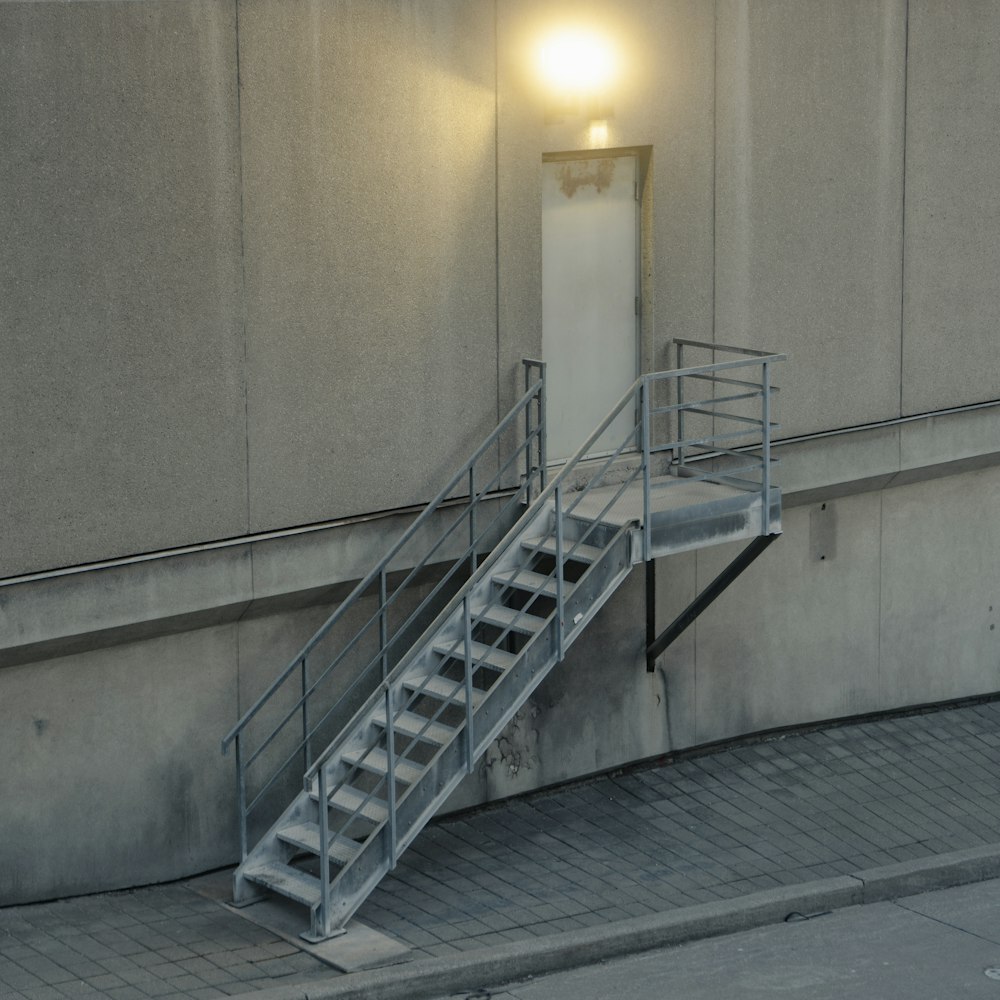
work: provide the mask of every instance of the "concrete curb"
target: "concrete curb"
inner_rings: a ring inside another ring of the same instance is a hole
[[[849,875],[755,893],[739,898],[701,904],[597,926],[437,959],[426,959],[299,985],[272,988],[238,995],[238,1000],[417,1000],[506,983],[688,941],[724,935],[782,921],[791,914],[807,915],[853,905],[877,902],[1000,876],[1000,843],[857,872]]]

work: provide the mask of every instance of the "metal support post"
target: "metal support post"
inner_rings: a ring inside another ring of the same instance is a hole
[[[472,773],[475,761],[474,751],[473,710],[473,693],[471,619],[470,599],[467,592],[463,599],[464,639],[464,649],[465,669],[464,678],[466,705],[466,765],[467,773]]]
[[[678,466],[684,466],[684,448],[680,442],[684,442],[684,420],[683,397],[683,376],[678,376],[676,380],[677,426],[677,437],[678,445],[675,451],[675,459]],[[677,369],[683,369],[682,357],[683,353],[683,345],[677,344]]]
[[[241,861],[246,859],[248,854],[247,841],[246,779],[243,765],[242,754],[241,734],[237,733],[235,740],[235,759],[237,775],[237,791],[239,811],[239,824]]]
[[[308,697],[308,681],[306,657],[302,657],[301,662],[302,721],[302,736],[304,760],[304,771],[308,770],[312,764],[311,753],[311,742],[309,728]]]
[[[564,640],[565,626],[564,603],[564,584],[563,573],[564,567],[563,534],[562,495],[561,483],[557,483],[554,490],[554,498],[556,519],[556,562],[555,571],[556,587],[557,657],[558,661],[562,661],[564,654]]]
[[[654,672],[656,658],[725,590],[779,535],[771,535],[757,536],[694,600],[654,642],[648,643],[646,652],[647,672]]]
[[[643,379],[640,387],[641,403],[641,429],[643,473],[643,558],[647,563],[651,557],[651,483],[650,466],[651,462],[650,449],[650,382],[648,377]]]
[[[470,575],[474,574],[477,568],[476,545],[476,509],[477,499],[475,493],[475,469],[474,465],[469,468],[469,494],[470,498],[469,519],[470,571]]]
[[[318,807],[321,886],[319,933],[322,938],[330,935],[330,889],[329,866],[329,798],[328,781],[325,764],[318,769]]]
[[[388,674],[388,656],[387,652],[388,636],[387,603],[387,575],[385,567],[382,567],[379,573],[379,599],[380,603],[379,620],[381,675],[383,682]]]
[[[396,800],[395,777],[395,759],[393,706],[391,685],[385,682],[384,689],[385,712],[387,723],[385,731],[386,735],[387,771],[386,777],[387,785],[387,804],[389,825],[388,829],[389,841],[389,857],[390,869],[395,869],[397,861]]]
[[[546,366],[544,362],[539,362],[538,366],[540,375],[541,385],[538,395],[538,426],[539,430],[538,443],[538,452],[540,483],[540,490],[545,490],[547,483],[547,453],[546,380],[545,376]]]

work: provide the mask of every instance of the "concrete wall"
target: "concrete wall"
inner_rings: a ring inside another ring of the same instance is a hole
[[[244,177],[243,198],[247,312],[249,520],[252,531],[401,506],[430,498],[495,424],[497,411],[496,237],[493,5],[488,0],[378,3],[308,3],[240,2],[240,120]]]
[[[995,270],[1000,220],[990,165],[995,160],[998,16],[991,4],[888,0],[632,0],[566,5],[507,0],[366,3],[362,0],[134,0],[72,4],[13,0],[0,6],[0,188],[0,395],[5,431],[0,438],[0,760],[0,903],[172,878],[234,859],[233,764],[219,755],[217,741],[407,521],[394,509],[428,498],[518,393],[521,357],[541,349],[540,166],[543,154],[592,148],[586,122],[549,123],[528,63],[536,33],[567,11],[599,20],[628,53],[605,144],[643,152],[643,365],[668,367],[676,335],[788,351],[780,407],[786,512],[785,535],[646,675],[642,573],[633,574],[452,800],[462,806],[700,743],[782,725],[998,690],[995,609],[1000,607],[992,514],[1000,487],[1000,407],[934,412],[1000,398]],[[720,548],[660,561],[657,617],[662,628],[731,555]],[[64,573],[43,571],[161,550],[167,553]]]
[[[3,513],[0,577],[246,532],[247,528],[235,12],[233,5],[195,0],[154,0],[142,3],[0,3],[0,316],[0,392],[4,431],[0,445],[0,509]]]

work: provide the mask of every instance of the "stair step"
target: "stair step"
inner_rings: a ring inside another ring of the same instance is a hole
[[[329,797],[329,804],[345,814],[352,815],[356,813],[365,819],[375,823],[382,823],[388,818],[388,809],[384,800],[373,796],[365,802],[368,794],[348,785],[344,785]],[[310,794],[313,799],[318,801],[318,792],[315,782]]]
[[[431,721],[418,714],[404,711],[400,713],[394,718],[393,725],[394,731],[399,734],[419,739],[425,742],[441,745],[448,743],[454,735],[455,730],[443,724]],[[380,709],[375,712],[373,721],[382,728],[386,729],[386,718],[384,709]]]
[[[291,825],[277,831],[277,836],[282,841],[320,857],[320,832],[318,823],[307,822]],[[335,835],[330,841],[328,849],[328,857],[344,866],[348,863],[361,851],[362,845],[351,839]]]
[[[516,663],[517,659],[516,655],[502,650],[493,648],[487,644],[473,640],[470,645],[470,654],[473,659],[473,663],[503,671],[508,669]],[[463,639],[454,639],[435,643],[433,647],[434,651],[447,657],[451,657],[464,662],[465,654],[465,643]]]
[[[411,679],[404,679],[404,684],[409,690],[418,691],[422,694],[432,696],[443,701],[451,701],[464,705],[466,701],[466,694],[464,681],[455,681],[435,675],[428,678],[418,676]],[[473,689],[473,708],[477,707],[486,693],[479,689]]]
[[[243,870],[243,874],[248,880],[264,886],[308,907],[316,905],[320,900],[321,891],[319,879],[291,866],[272,861]]]
[[[499,585],[513,587],[520,590],[530,592],[538,592],[549,597],[557,597],[557,584],[554,577],[548,577],[532,571],[524,570],[517,570],[493,575],[492,580]],[[565,590],[570,590],[570,585],[565,583]]]
[[[545,625],[545,619],[528,613],[497,604],[492,604],[471,610],[474,621],[531,635],[541,630]]]
[[[385,751],[376,748],[365,750],[347,752],[342,755],[342,760],[349,764],[379,775],[387,775],[389,766],[388,756]],[[409,784],[414,784],[423,773],[423,768],[406,759],[397,755],[394,762],[394,773],[397,780]]]
[[[570,558],[574,561],[593,563],[599,560],[603,554],[603,549],[583,543],[577,544],[568,539],[564,539],[563,546],[564,558]],[[524,549],[537,551],[553,557],[557,555],[556,539],[551,535],[544,538],[538,537],[530,539],[523,539],[521,544]]]

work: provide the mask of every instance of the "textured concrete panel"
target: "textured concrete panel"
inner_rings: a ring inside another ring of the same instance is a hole
[[[913,413],[1000,397],[1000,288],[997,281],[997,259],[1000,248],[1000,195],[996,167],[1000,152],[1000,60],[996,57],[1000,30],[1000,6],[988,0],[943,4],[929,0],[910,0],[909,21],[906,130],[906,174],[903,371],[903,411]]]
[[[754,731],[877,710],[882,706],[879,700],[879,493],[869,493],[785,511],[783,518],[784,533],[696,622],[698,744]],[[703,589],[739,551],[739,546],[722,546],[698,552],[698,586]]]
[[[1000,529],[995,514],[1000,504],[1000,470],[990,469],[885,491],[883,502],[883,584],[881,600],[881,671],[882,699],[886,707],[970,696],[1000,689],[1000,568],[996,555],[1000,548]]]
[[[241,533],[247,525],[236,92],[235,12],[232,4],[194,0],[151,0],[141,3],[0,3],[0,287],[0,397],[5,417],[0,447],[0,508],[5,516],[0,577]]]
[[[496,422],[495,133],[493,6],[489,2],[371,3],[361,0],[334,4],[312,0],[303,3],[245,2],[239,8],[249,373],[249,432],[251,525],[256,530],[405,505],[432,497]]]
[[[230,863],[237,851],[232,762],[220,756],[217,739],[236,717],[236,630],[228,625],[0,671],[0,702],[4,707],[4,725],[0,729],[0,803],[0,900],[8,904],[167,880]]]
[[[716,336],[719,342],[786,352],[792,357],[782,371],[782,437],[892,417],[899,413],[900,298],[905,24],[906,0],[781,0],[752,4],[747,0],[719,0],[717,49]]]

